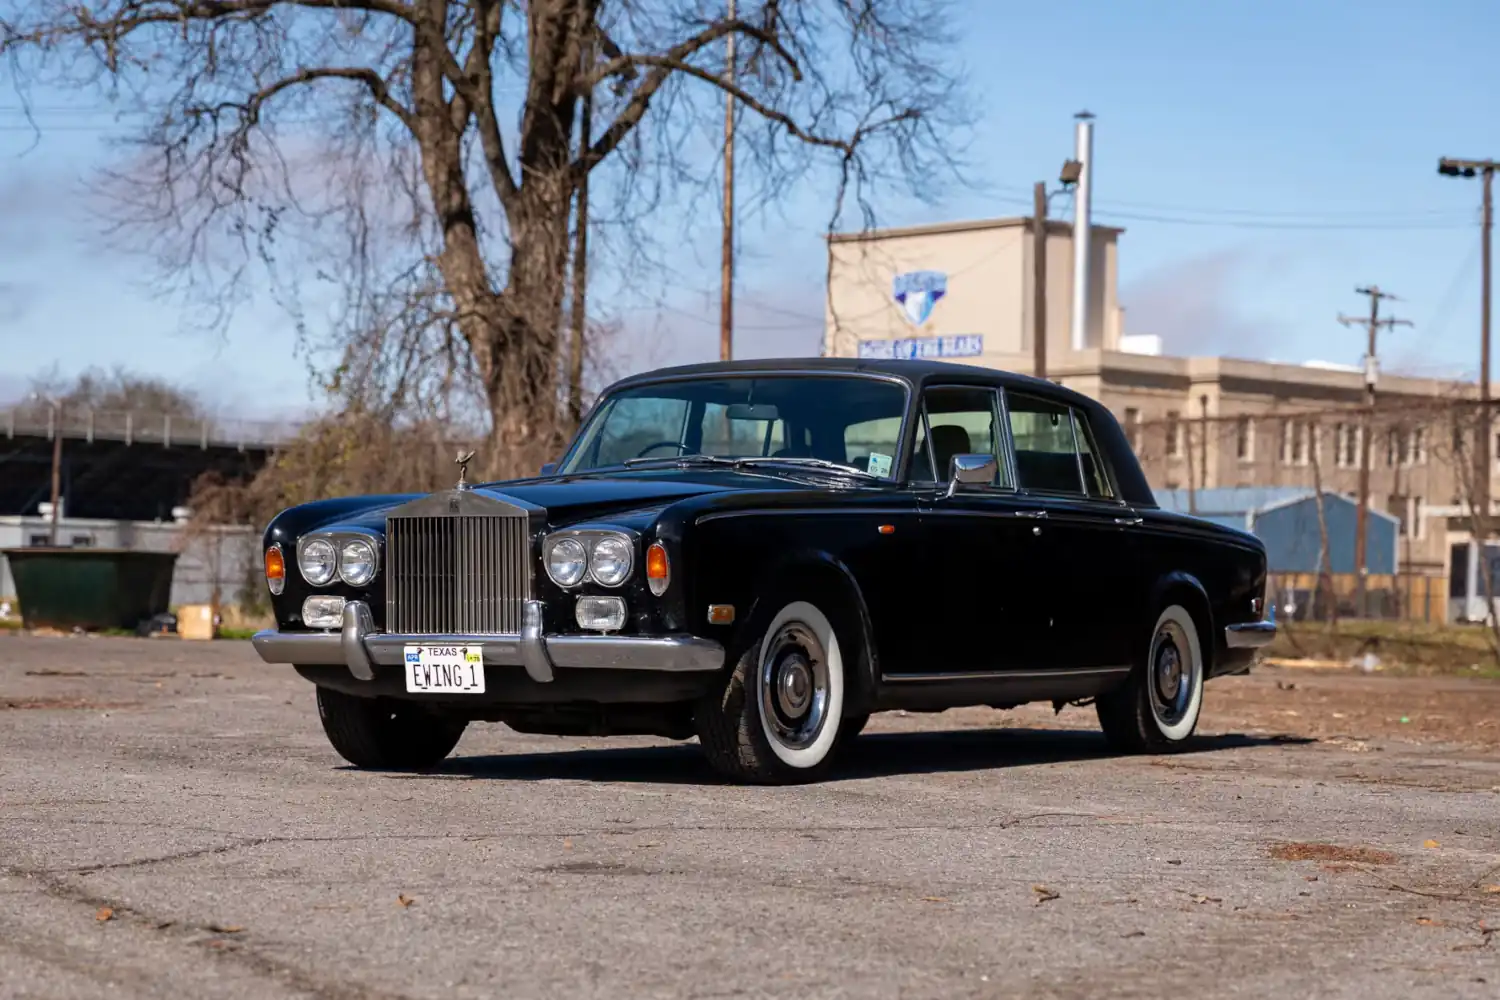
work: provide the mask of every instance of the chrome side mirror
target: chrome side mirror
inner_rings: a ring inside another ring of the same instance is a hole
[[[994,455],[986,454],[959,454],[953,456],[951,460],[948,496],[952,496],[960,485],[991,485],[995,482],[998,465]]]

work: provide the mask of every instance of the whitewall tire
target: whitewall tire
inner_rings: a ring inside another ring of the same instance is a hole
[[[700,742],[713,768],[734,779],[767,784],[789,784],[815,780],[830,766],[840,741],[846,685],[843,644],[830,615],[809,600],[792,600],[781,605],[750,638],[723,685],[699,702],[694,714]]]
[[[1126,752],[1157,752],[1181,746],[1194,732],[1201,713],[1206,669],[1198,625],[1185,605],[1173,603],[1162,610],[1150,634],[1149,645],[1122,687],[1096,698],[1096,710],[1106,738],[1115,749]]]

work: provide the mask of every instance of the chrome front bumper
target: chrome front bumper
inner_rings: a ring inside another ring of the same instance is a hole
[[[413,644],[482,646],[486,665],[523,666],[531,680],[544,684],[554,680],[554,668],[634,670],[669,672],[707,672],[719,669],[724,663],[724,650],[718,643],[692,636],[646,637],[611,635],[542,635],[542,607],[539,601],[526,601],[520,635],[404,635],[376,632],[370,610],[364,602],[352,601],[345,606],[341,632],[292,633],[266,629],[251,638],[256,651],[266,663],[304,665],[346,665],[356,679],[373,680],[375,665],[398,666],[404,662],[404,647]]]
[[[1277,632],[1275,621],[1263,620],[1255,622],[1229,625],[1225,628],[1226,645],[1233,649],[1251,649],[1263,647],[1273,641]]]

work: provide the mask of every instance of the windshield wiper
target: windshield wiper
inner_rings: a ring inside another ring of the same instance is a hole
[[[759,457],[746,457],[735,460],[737,465],[771,464],[771,463],[784,464],[805,465],[878,480],[882,478],[873,474],[842,463],[814,457],[782,456],[763,456]]]
[[[622,465],[626,467],[634,467],[651,464],[662,464],[683,466],[699,464],[722,465],[735,466],[739,460],[724,457],[698,454],[689,454],[685,455],[657,457],[638,457],[625,460]]]

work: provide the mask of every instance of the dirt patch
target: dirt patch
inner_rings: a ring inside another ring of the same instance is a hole
[[[18,698],[16,699],[0,699],[0,710],[26,710],[30,709],[45,710],[105,710],[131,708],[137,707],[139,703],[131,702],[102,702],[76,698]]]
[[[1283,861],[1315,861],[1345,864],[1354,863],[1385,865],[1395,864],[1398,859],[1394,853],[1368,847],[1299,842],[1274,844],[1269,851],[1270,858]]]

